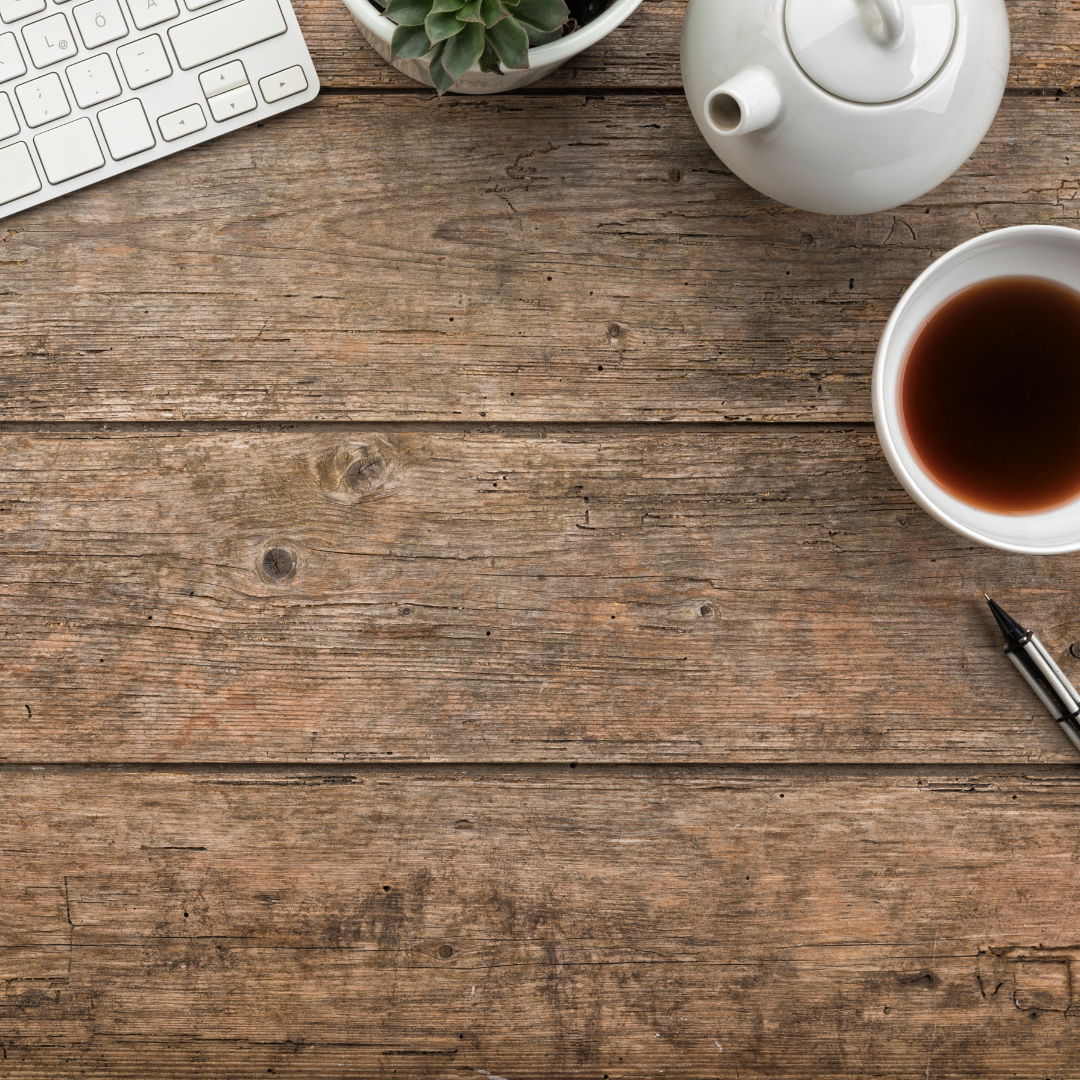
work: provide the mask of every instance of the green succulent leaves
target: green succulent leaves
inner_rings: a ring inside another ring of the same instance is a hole
[[[533,26],[541,31],[550,32],[562,27],[569,16],[569,11],[563,0],[518,0],[509,8],[513,15],[519,21]]]
[[[391,43],[393,60],[428,57],[430,74],[439,94],[443,94],[477,63],[484,72],[528,68],[528,46],[543,44],[559,37],[570,13],[564,0],[390,0],[384,14],[397,24]]]

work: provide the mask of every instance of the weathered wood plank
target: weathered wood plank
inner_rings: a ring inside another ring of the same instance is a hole
[[[416,95],[330,95],[313,106],[21,215],[0,231],[5,275],[0,291],[0,419],[577,420],[870,420],[869,377],[877,337],[903,288],[938,254],[987,228],[1027,221],[1073,223],[1080,168],[1075,142],[1080,99],[1009,98],[989,137],[965,169],[914,207],[852,220],[782,210],[726,174],[701,139],[680,96],[546,97],[431,101]]]
[[[1080,559],[1009,556],[962,541],[916,509],[887,468],[871,430],[729,429],[327,428],[304,431],[134,429],[6,433],[0,440],[0,755],[19,761],[275,760],[918,761],[1072,761],[1075,754],[1008,664],[980,595],[986,589],[1035,625],[1064,668],[1080,681],[1080,662],[1067,651],[1080,637]],[[277,582],[259,568],[275,546],[289,551],[293,572]]]
[[[5,828],[2,906],[24,903],[26,868],[66,896],[66,940],[53,943],[54,917],[44,915],[40,938],[58,954],[57,967],[9,981],[0,1003],[3,1076],[351,1076],[508,1077],[684,1075],[690,1077],[1075,1076],[1078,777],[1075,770],[888,772],[549,769],[204,771],[177,773],[57,769],[34,772],[9,768],[0,772]]]
[[[546,79],[541,88],[610,89],[623,87],[672,89],[680,87],[679,50],[685,0],[646,0],[624,25]],[[1011,88],[1072,90],[1080,81],[1080,5],[1074,0],[1008,0],[1012,37]],[[324,86],[365,88],[408,87],[417,85],[393,70],[363,40],[341,0],[296,0],[295,7]]]

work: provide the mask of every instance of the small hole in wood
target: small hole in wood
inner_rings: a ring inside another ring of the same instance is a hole
[[[453,950],[451,946],[445,944],[439,947],[438,954],[440,958],[446,959],[452,956]]]

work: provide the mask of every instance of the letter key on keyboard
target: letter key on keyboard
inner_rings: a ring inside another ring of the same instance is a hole
[[[90,0],[90,2],[78,5],[72,10],[84,44],[90,50],[123,37],[127,34],[128,28],[119,6],[118,0]]]
[[[134,23],[137,29],[144,30],[179,16],[179,7],[175,0],[129,0],[129,8]]]
[[[0,84],[25,74],[26,70],[14,33],[0,34]]]
[[[312,100],[318,92],[318,81],[289,0],[130,0],[0,0],[0,219]],[[195,171],[210,168],[203,157],[184,164]],[[176,184],[174,200],[182,200],[188,187]]]
[[[43,11],[47,6],[46,0],[0,0],[0,19],[5,23],[11,23],[28,16]]]
[[[6,139],[17,134],[20,129],[14,110],[6,93],[0,92],[0,139]]]
[[[61,60],[73,58],[78,52],[65,15],[61,12],[23,27],[22,32],[34,66],[38,68],[44,68]]]

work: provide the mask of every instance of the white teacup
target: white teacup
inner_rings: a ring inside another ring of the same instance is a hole
[[[890,465],[907,492],[929,513],[954,531],[982,543],[1005,550],[1033,554],[1056,554],[1080,549],[1080,497],[1042,511],[1023,513],[995,513],[968,505],[941,487],[923,468],[909,443],[900,410],[900,382],[909,345],[924,323],[945,301],[967,287],[990,278],[1018,275],[1050,279],[1080,292],[1080,232],[1065,227],[1032,225],[1002,229],[965,242],[931,264],[906,291],[890,317],[878,347],[873,373],[872,396],[877,434]]]

